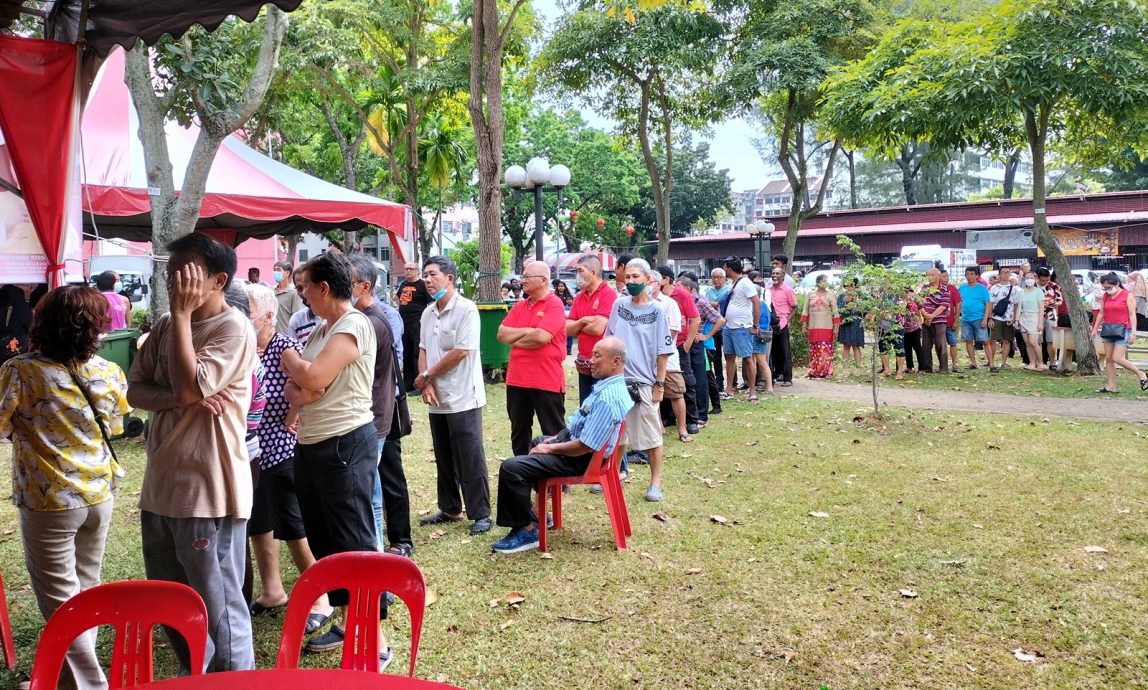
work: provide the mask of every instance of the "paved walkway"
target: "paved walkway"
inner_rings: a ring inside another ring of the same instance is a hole
[[[1031,404],[1031,398],[998,394],[932,389],[899,389],[881,387],[878,398],[882,406],[900,406],[924,409],[953,410],[1080,419],[1084,420],[1125,421],[1148,424],[1148,402],[1130,399],[1114,399],[1039,398],[1042,404],[1038,407]],[[872,394],[870,385],[833,383],[796,378],[791,388],[775,387],[775,392],[782,395],[795,395],[861,403],[872,408]]]

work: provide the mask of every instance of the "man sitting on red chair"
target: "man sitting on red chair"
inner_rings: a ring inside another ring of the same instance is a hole
[[[492,551],[509,554],[538,548],[537,521],[531,509],[531,492],[540,479],[584,474],[594,454],[600,450],[611,453],[617,440],[617,428],[633,404],[623,376],[626,355],[624,343],[617,337],[605,337],[594,346],[591,362],[591,374],[598,380],[589,396],[570,418],[567,428],[554,437],[534,439],[531,453],[506,460],[500,466],[497,514],[497,525],[510,528],[508,535],[493,544]]]

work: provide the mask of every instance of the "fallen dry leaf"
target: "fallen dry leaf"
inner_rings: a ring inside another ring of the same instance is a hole
[[[1023,648],[1019,647],[1011,650],[1014,657],[1019,661],[1026,663],[1035,663],[1044,657],[1038,652],[1026,652]]]
[[[679,454],[681,458],[693,458],[692,454],[685,452],[683,452]]]
[[[491,599],[488,603],[489,608],[496,608],[501,602],[502,601],[498,598],[493,598],[495,599]]]
[[[525,602],[526,600],[525,596],[518,592],[512,592],[505,595],[502,599],[503,602],[511,606]]]
[[[654,519],[664,523],[668,522],[669,516],[665,513],[660,511],[653,514],[652,517]]]
[[[828,513],[820,511],[813,511],[809,513],[809,516],[817,518],[827,518],[831,516]]]
[[[710,515],[710,520],[716,523],[721,524],[726,524],[728,519],[723,516],[715,514]]]
[[[900,595],[904,598],[913,599],[918,597],[918,593],[911,589],[902,588],[898,590]]]
[[[1084,547],[1084,551],[1088,553],[1098,554],[1099,553],[1106,553],[1109,551],[1105,548],[1100,546],[1093,545],[1089,545]]]
[[[427,587],[425,595],[425,607],[430,607],[439,600],[439,596],[436,590]]]
[[[647,552],[641,552],[639,557],[645,558],[650,560],[654,560],[652,556],[652,555]]]
[[[796,652],[789,650],[785,650],[782,654],[784,659],[787,664],[793,660],[796,656]]]
[[[433,540],[441,538],[447,534],[444,530],[439,529],[431,532],[429,538]]]
[[[958,559],[956,560],[944,560],[940,562],[943,565],[948,565],[958,567],[962,567],[967,561],[967,559]]]
[[[505,630],[515,624],[515,619],[509,619],[500,624],[500,630]]]
[[[702,569],[698,568],[691,568],[686,571],[687,576],[688,575],[695,575],[703,573]]]
[[[418,515],[420,516],[424,516],[430,514],[431,510],[429,509],[424,509],[426,510],[422,510],[418,511]]]
[[[469,539],[464,539],[459,542],[461,544],[459,545],[463,545],[471,543],[471,540]]]

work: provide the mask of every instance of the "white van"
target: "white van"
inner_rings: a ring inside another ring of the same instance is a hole
[[[120,294],[128,297],[134,309],[146,309],[149,304],[150,281],[152,274],[152,262],[150,257],[143,256],[115,255],[91,256],[88,269],[89,284],[94,286],[94,277],[106,271],[113,271],[119,275],[123,286]]]
[[[900,259],[902,267],[913,272],[923,274],[930,268],[935,267],[938,263],[949,272],[951,282],[958,283],[963,277],[964,269],[970,266],[976,265],[976,251],[968,249],[942,248],[939,244],[928,245],[904,246],[901,251]]]

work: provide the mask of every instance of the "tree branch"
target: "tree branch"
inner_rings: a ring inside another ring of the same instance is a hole
[[[230,133],[240,128],[253,116],[263,100],[272,80],[278,61],[279,52],[288,23],[287,14],[272,5],[267,7],[262,40],[255,67],[245,87],[237,107],[218,124],[225,132]]]

